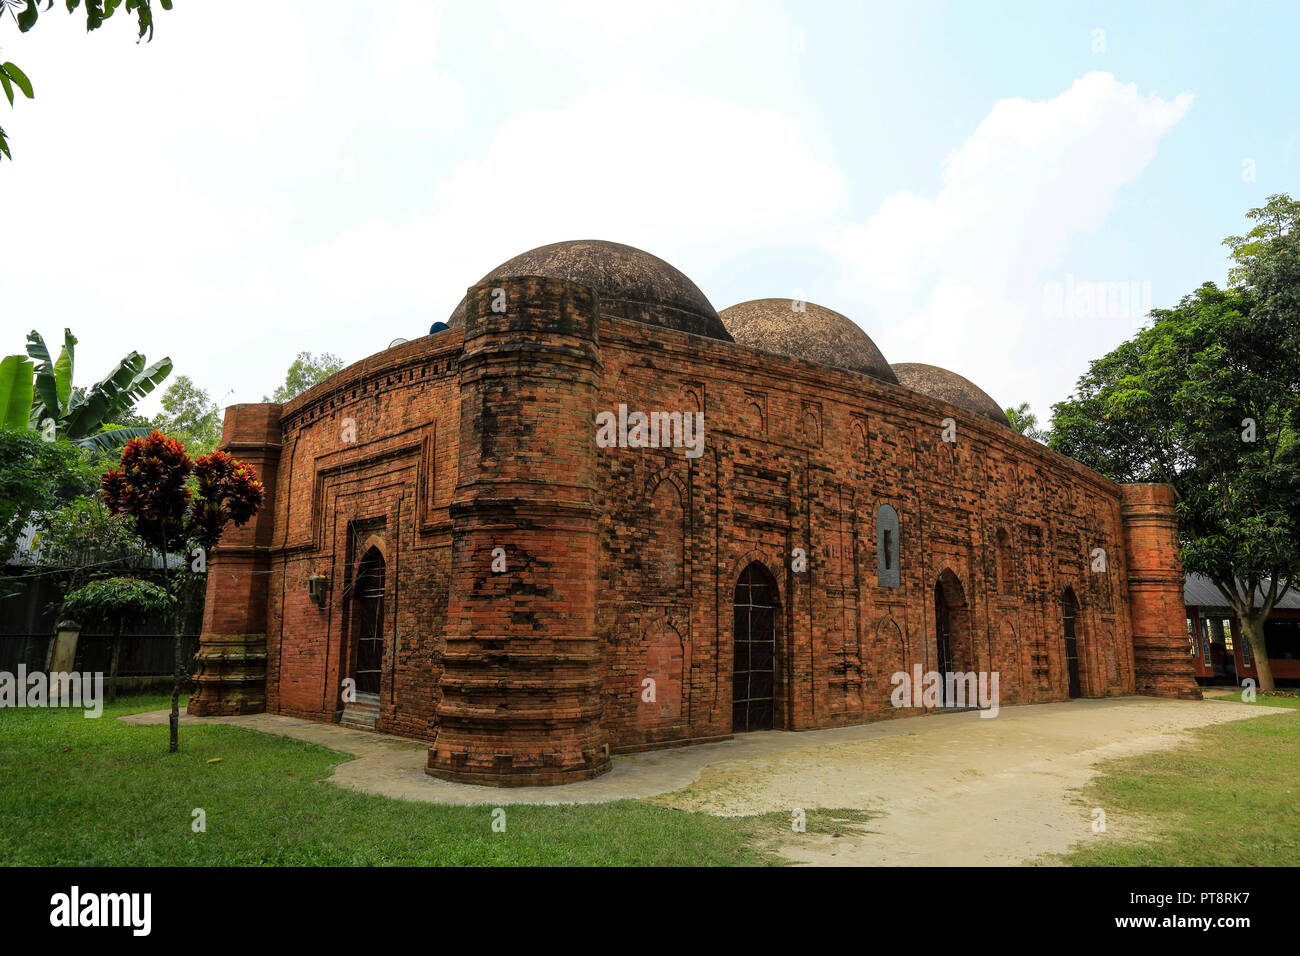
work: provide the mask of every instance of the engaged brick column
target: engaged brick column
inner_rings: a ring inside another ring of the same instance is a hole
[[[459,361],[461,412],[458,485],[452,505],[453,549],[438,734],[428,753],[427,773],[455,781],[505,786],[560,784],[592,777],[609,769],[608,747],[601,727],[601,644],[596,632],[598,513],[595,497],[595,409],[600,373],[597,298],[590,288],[563,280],[528,276],[484,282],[468,290],[464,351]],[[504,550],[505,571],[493,572],[493,551]]]
[[[240,460],[252,465],[265,490],[265,500],[257,515],[243,527],[227,526],[219,546],[208,556],[207,587],[202,630],[196,660],[195,689],[187,705],[187,713],[202,716],[256,713],[265,711],[267,650],[266,634],[269,552],[273,523],[274,499],[281,444],[279,404],[249,404],[232,406],[226,409],[221,448]]]
[[[1179,552],[1173,487],[1165,484],[1126,484],[1122,487],[1122,514],[1128,570],[1130,613],[1133,635],[1136,692],[1161,697],[1198,699],[1202,696],[1194,676],[1187,638],[1182,569]]]

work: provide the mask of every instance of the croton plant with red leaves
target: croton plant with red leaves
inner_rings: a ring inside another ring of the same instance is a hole
[[[124,448],[119,468],[110,469],[102,478],[103,493],[111,513],[131,516],[142,539],[169,552],[188,548],[191,542],[208,549],[217,544],[228,521],[240,527],[254,516],[264,501],[264,490],[252,467],[219,450],[191,461],[182,444],[156,430],[149,435],[131,440]],[[194,491],[189,486],[190,476],[196,478]]]

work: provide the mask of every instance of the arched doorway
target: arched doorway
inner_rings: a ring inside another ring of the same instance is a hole
[[[772,577],[761,563],[753,562],[741,573],[735,589],[734,604],[733,716],[732,733],[773,729],[776,666],[775,611],[777,591]]]
[[[950,674],[974,671],[969,634],[969,612],[962,585],[952,569],[944,569],[934,585],[935,631],[935,657],[932,669],[938,673],[942,682],[942,706],[947,709],[960,705],[965,709],[976,705],[964,691],[962,700],[958,701],[955,693],[957,681],[948,679]]]
[[[352,626],[353,644],[351,676],[356,681],[356,692],[359,703],[368,700],[378,703],[383,662],[384,642],[384,600],[386,571],[384,558],[379,549],[371,546],[360,562],[353,592]]]
[[[1061,600],[1066,663],[1068,679],[1068,695],[1071,699],[1081,697],[1081,689],[1077,634],[1078,603],[1072,588],[1067,587],[1063,593]]]

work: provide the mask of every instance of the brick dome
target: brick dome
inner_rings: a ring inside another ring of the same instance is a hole
[[[870,337],[856,323],[834,310],[812,303],[799,303],[801,310],[796,310],[796,300],[782,298],[766,298],[735,304],[720,313],[721,319],[738,344],[826,365],[852,370],[892,384],[897,384],[895,373]]]
[[[899,384],[909,389],[983,416],[1000,424],[1009,426],[1004,410],[992,397],[963,376],[939,367],[917,363],[900,363],[892,366]]]
[[[600,298],[602,311],[631,320],[725,341],[733,341],[715,309],[694,282],[666,261],[639,249],[619,243],[599,240],[577,240],[548,244],[525,252],[496,267],[479,281],[484,281],[511,276],[535,275],[578,282],[594,289]],[[452,328],[464,326],[466,302],[463,297],[447,321]]]

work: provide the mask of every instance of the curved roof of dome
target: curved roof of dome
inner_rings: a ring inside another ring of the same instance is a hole
[[[577,282],[595,289],[604,312],[635,321],[726,341],[733,341],[715,309],[698,287],[687,276],[665,261],[645,251],[619,243],[599,240],[575,240],[544,245],[520,254],[493,269],[479,281],[485,281],[512,276],[535,275]],[[453,328],[464,326],[466,302],[463,297],[447,322]]]
[[[917,363],[900,363],[892,366],[900,385],[909,389],[983,416],[1000,424],[1010,426],[1004,411],[992,397],[963,376],[939,367]]]
[[[812,303],[799,303],[803,310],[795,310],[796,300],[781,298],[768,298],[742,302],[721,311],[721,319],[738,344],[822,364],[859,372],[892,384],[897,384],[895,373],[873,341],[856,323],[834,310]]]

